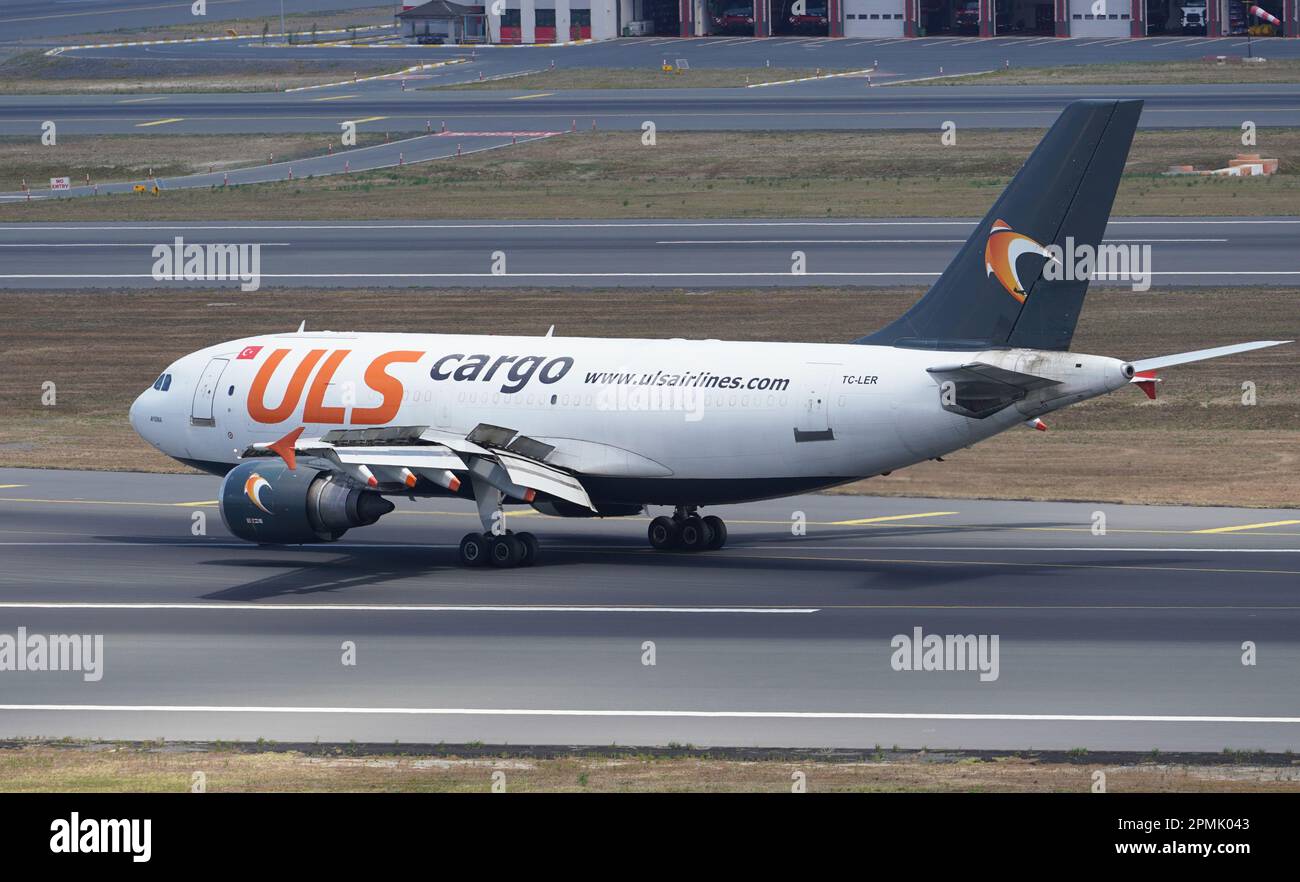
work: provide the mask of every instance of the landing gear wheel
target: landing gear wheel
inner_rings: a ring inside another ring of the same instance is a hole
[[[689,551],[702,551],[710,548],[714,537],[713,531],[705,521],[697,516],[687,517],[681,524],[680,529],[681,544]]]
[[[657,550],[667,550],[678,547],[680,540],[679,524],[671,518],[664,516],[659,516],[652,520],[648,529],[648,536],[650,544]]]
[[[492,537],[489,541],[489,556],[493,566],[501,568],[511,568],[519,565],[523,559],[524,551],[523,543],[513,534]]]
[[[469,567],[482,566],[487,562],[488,554],[488,544],[484,535],[479,533],[469,533],[464,536],[460,542],[459,551],[460,560],[462,564]]]
[[[716,550],[722,548],[726,543],[728,536],[727,528],[724,521],[719,517],[710,515],[703,518],[703,522],[706,527],[712,530],[712,540],[707,547],[708,550]]]
[[[524,567],[532,566],[536,563],[540,550],[540,544],[535,535],[530,532],[522,532],[514,535],[521,546],[522,552],[521,558],[518,565]]]

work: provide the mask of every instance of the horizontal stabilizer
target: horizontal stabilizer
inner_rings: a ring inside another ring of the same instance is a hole
[[[1144,359],[1131,362],[1135,372],[1140,373],[1156,370],[1167,367],[1217,358],[1225,356],[1290,343],[1294,341],[1256,341]]]

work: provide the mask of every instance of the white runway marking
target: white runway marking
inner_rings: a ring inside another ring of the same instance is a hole
[[[937,220],[871,220],[837,221],[786,220],[768,221],[683,221],[615,222],[579,221],[549,222],[543,221],[521,222],[354,224],[319,223],[315,224],[197,224],[139,225],[135,224],[85,225],[0,225],[0,232],[56,231],[209,230],[225,231],[236,230],[330,230],[353,231],[361,230],[530,229],[703,228],[756,227],[883,227],[976,226],[978,222],[967,219]],[[1251,225],[1300,225],[1300,218],[1277,218],[1263,219],[1223,218],[1206,219],[1110,220],[1108,226]]]
[[[21,224],[0,225],[0,233],[55,232],[129,232],[133,230],[261,230],[470,230],[632,229],[727,228],[766,228],[772,226],[828,226],[835,229],[851,226],[975,226],[979,221],[957,220],[762,221],[736,221],[488,221],[463,224],[314,224],[133,224],[64,225],[60,226]],[[1258,226],[1265,225],[1293,226],[1300,223],[1298,217],[1274,217],[1270,219],[1245,219],[1240,216],[1216,220],[1111,220],[1108,226]]]
[[[786,614],[802,615],[820,612],[819,608],[754,607],[543,606],[481,605],[326,604],[210,603],[98,602],[13,602],[0,602],[1,609],[87,610],[286,611],[404,612],[514,612],[575,613],[580,612],[605,613]]]
[[[1045,722],[1194,723],[1298,724],[1300,717],[1270,716],[1079,714],[877,712],[640,710],[491,708],[351,707],[179,705],[3,704],[0,711],[38,711],[183,713],[298,714],[363,715],[603,717],[636,717],[738,719],[996,721]]]
[[[443,272],[267,273],[260,273],[260,279],[308,279],[313,280],[358,279],[605,279],[677,278],[690,279],[715,278],[924,278],[940,276],[939,271],[829,271],[794,273],[788,270],[777,271],[689,272],[602,272],[580,273],[550,272],[519,272],[499,274],[488,272]],[[1225,269],[1212,271],[1171,271],[1146,273],[1152,277],[1190,276],[1201,277],[1240,276],[1263,277],[1283,277],[1300,276],[1300,270],[1254,270]],[[21,280],[82,280],[155,279],[148,273],[97,274],[58,274],[18,273],[0,275],[0,279]],[[1129,280],[1094,276],[1093,282],[1118,281],[1123,284]]]

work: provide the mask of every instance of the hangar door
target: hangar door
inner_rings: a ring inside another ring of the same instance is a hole
[[[844,0],[844,10],[845,16],[844,37],[904,37],[904,0]]]
[[[1069,0],[1069,37],[1109,37],[1122,38],[1131,36],[1131,0]]]

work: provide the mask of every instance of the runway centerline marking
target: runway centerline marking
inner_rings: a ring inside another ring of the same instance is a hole
[[[262,611],[415,612],[628,613],[769,614],[804,615],[820,612],[820,608],[800,607],[682,607],[569,605],[565,606],[472,605],[349,604],[192,603],[180,602],[44,602],[0,601],[0,609],[91,610]]]
[[[1300,524],[1300,520],[1278,520],[1280,521],[1265,522],[1198,530],[1193,532],[1201,534],[1217,534],[1251,530],[1273,527]]]
[[[960,514],[955,511],[938,511],[934,512],[893,515],[859,519],[830,522],[832,526],[850,526],[903,520],[917,518],[925,518]]]
[[[183,713],[300,714],[361,715],[484,716],[610,717],[631,717],[840,720],[898,720],[1068,722],[1180,723],[1257,723],[1298,724],[1300,717],[1188,715],[975,713],[918,712],[687,710],[488,708],[353,707],[176,705],[40,704],[3,704],[0,711],[37,711]]]

